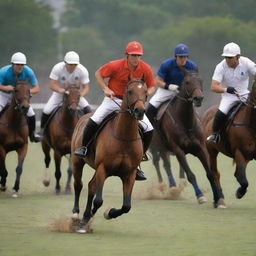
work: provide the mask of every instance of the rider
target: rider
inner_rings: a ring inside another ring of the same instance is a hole
[[[98,83],[105,95],[104,100],[93,115],[89,119],[84,131],[82,147],[75,151],[75,155],[82,157],[86,157],[88,143],[95,134],[98,128],[105,117],[112,112],[119,109],[119,105],[121,105],[122,99],[125,93],[125,88],[128,82],[128,77],[129,75],[134,78],[140,78],[144,76],[146,84],[148,88],[148,96],[154,92],[155,82],[151,68],[148,64],[141,60],[143,53],[142,45],[139,42],[133,41],[127,44],[125,52],[126,54],[126,58],[109,62],[98,69],[95,74]],[[144,153],[148,149],[153,133],[153,128],[145,114],[143,120],[139,123],[144,127],[143,136]],[[141,170],[137,169],[137,174],[136,179],[141,180],[145,180],[146,178]],[[109,79],[108,82],[105,80]]]
[[[246,57],[240,56],[240,47],[235,43],[231,42],[224,46],[222,55],[226,58],[220,62],[216,67],[212,79],[211,90],[216,93],[222,93],[222,98],[218,109],[215,115],[212,128],[213,133],[206,139],[215,143],[219,142],[220,137],[219,134],[222,128],[224,127],[227,113],[235,102],[239,101],[239,96],[242,96],[245,100],[248,96],[249,75],[251,74],[254,75],[254,80],[256,80],[256,64],[252,61]]]
[[[27,66],[27,60],[24,54],[20,52],[17,52],[12,55],[11,60],[11,65],[4,66],[0,70],[0,111],[2,111],[5,106],[11,101],[12,96],[11,92],[14,91],[16,84],[17,80],[26,81],[24,80],[29,79],[30,89],[30,94],[35,94],[39,92],[40,88],[35,74],[31,68]],[[31,105],[30,105],[29,109],[27,113],[27,120],[28,124],[30,141],[33,142],[39,142],[41,137],[35,134],[36,122],[35,113]]]
[[[156,123],[155,119],[158,107],[165,101],[169,100],[173,100],[174,97],[178,94],[179,88],[182,84],[184,78],[184,74],[180,68],[183,67],[188,70],[192,71],[197,70],[197,65],[192,61],[188,59],[189,53],[189,49],[187,45],[181,43],[175,46],[174,53],[174,58],[169,58],[164,61],[161,65],[157,73],[156,80],[156,84],[158,88],[154,96],[150,99],[146,114],[150,121],[155,127]]]
[[[53,110],[60,105],[63,99],[63,93],[65,93],[65,87],[69,84],[77,84],[82,86],[81,90],[80,95],[79,107],[82,109],[84,114],[91,112],[91,110],[88,101],[83,97],[88,94],[89,90],[89,74],[87,69],[80,63],[80,59],[78,54],[74,51],[70,51],[66,53],[63,61],[56,64],[52,69],[49,77],[50,79],[50,88],[53,92],[50,98],[44,107],[41,119],[41,132],[43,135],[43,130],[49,119]]]

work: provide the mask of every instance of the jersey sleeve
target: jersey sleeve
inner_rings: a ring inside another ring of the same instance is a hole
[[[84,84],[88,84],[90,82],[89,77],[89,73],[87,69],[83,66],[81,64],[81,83]]]
[[[256,73],[256,64],[252,61],[249,59],[247,59],[247,64],[248,70],[250,74],[255,75]]]
[[[215,69],[213,74],[212,79],[213,80],[217,81],[221,83],[223,79],[223,69],[221,65],[222,64],[218,64]]]
[[[28,71],[29,81],[30,85],[34,86],[34,85],[38,84],[38,81],[35,74],[33,70],[29,68]]]
[[[49,78],[54,80],[58,80],[59,76],[59,71],[58,64],[56,64],[52,69],[50,74],[49,77]]]
[[[160,66],[159,71],[158,69],[157,75],[163,79],[163,81],[166,77],[167,72],[168,68],[168,64],[165,62],[163,62]]]

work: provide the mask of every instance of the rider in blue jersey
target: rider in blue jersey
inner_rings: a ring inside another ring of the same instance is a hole
[[[146,114],[154,127],[156,123],[155,118],[157,111],[158,107],[166,100],[172,100],[177,94],[181,85],[182,85],[183,81],[185,75],[181,68],[182,67],[190,71],[197,71],[197,65],[192,61],[188,59],[189,51],[188,47],[184,44],[179,44],[175,47],[174,54],[174,58],[169,58],[162,63],[157,73],[156,80],[156,85],[159,87],[153,97],[150,99],[148,108],[147,109]]]
[[[25,64],[27,63],[26,56],[22,53],[17,51],[11,58],[11,65],[4,66],[0,70],[0,113],[6,105],[11,101],[12,96],[11,92],[15,89],[16,81],[25,81],[27,78],[31,87],[30,92],[32,94],[37,94],[40,90],[39,85],[36,77],[32,69]],[[33,109],[30,104],[29,109],[27,113],[27,118],[29,131],[29,135],[31,142],[39,142],[41,137],[35,134],[36,121],[35,114]]]

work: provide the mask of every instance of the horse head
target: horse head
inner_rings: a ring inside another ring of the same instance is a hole
[[[30,106],[30,87],[28,83],[28,79],[24,81],[18,81],[17,79],[15,88],[13,92],[13,100],[16,111],[17,109],[20,113],[24,114],[27,114],[28,111]]]
[[[180,96],[184,99],[189,102],[192,102],[196,107],[200,107],[202,103],[203,97],[203,83],[202,79],[197,71],[195,72],[196,71],[191,72],[184,68],[181,68],[181,69],[184,73],[185,74],[182,86],[181,87]]]
[[[145,112],[145,103],[147,99],[147,88],[143,79],[144,78],[138,79],[130,79],[130,76],[126,88],[125,95],[123,99],[123,101],[125,104],[127,109],[126,110],[137,120],[142,120]]]
[[[65,91],[63,98],[63,104],[68,110],[70,114],[74,114],[76,111],[77,110],[80,98],[80,86],[76,84],[71,84],[69,85],[68,85]]]

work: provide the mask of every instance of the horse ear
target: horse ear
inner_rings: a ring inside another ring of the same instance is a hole
[[[180,68],[179,66],[180,70],[184,73],[185,77],[189,72],[187,69],[181,66]]]

